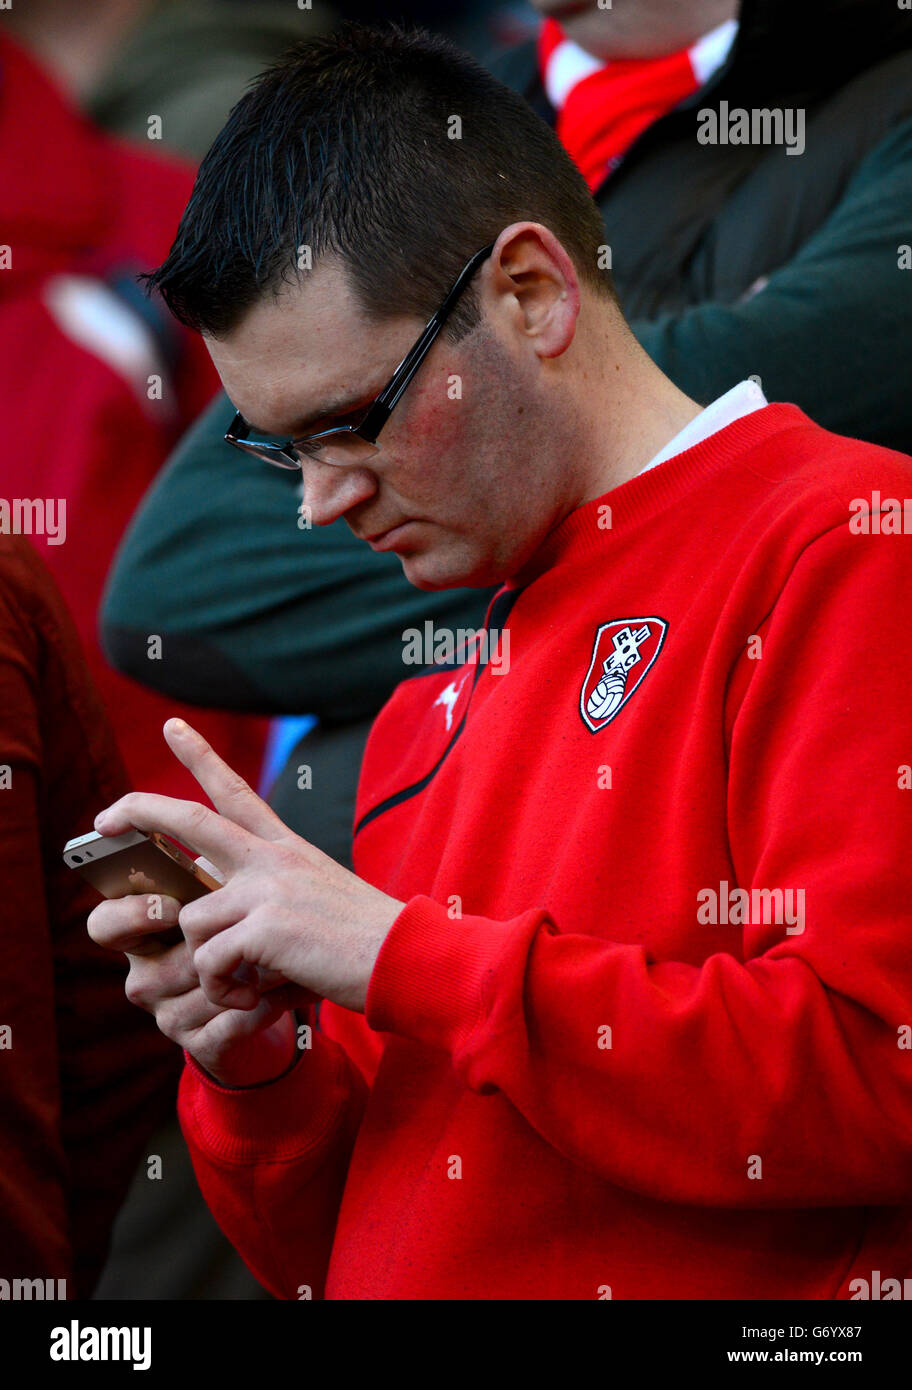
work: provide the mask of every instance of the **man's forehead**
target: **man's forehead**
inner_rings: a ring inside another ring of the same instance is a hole
[[[367,329],[367,321],[340,267],[335,262],[321,261],[299,281],[283,284],[275,294],[271,291],[249,309],[237,327],[224,337],[204,339],[227,395],[249,422],[271,429],[289,427],[304,413],[310,414],[349,391],[357,391],[377,369],[380,332]]]

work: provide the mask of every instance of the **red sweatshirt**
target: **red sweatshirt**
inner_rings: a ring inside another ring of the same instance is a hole
[[[912,1275],[912,648],[912,540],[885,531],[887,499],[912,497],[912,459],[822,431],[793,405],[770,405],[571,513],[492,603],[488,623],[509,632],[509,669],[436,670],[401,683],[378,718],[366,750],[356,813],[355,867],[363,877],[406,903],[376,959],[364,1018],[326,1003],[312,1044],[283,1077],[255,1089],[220,1088],[187,1058],[179,1110],[202,1190],[218,1221],[258,1277],[279,1297],[399,1298],[851,1298],[854,1279]]]

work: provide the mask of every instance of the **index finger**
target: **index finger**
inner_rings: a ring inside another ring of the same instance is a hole
[[[172,717],[164,725],[163,732],[169,747],[200,785],[220,814],[264,839],[275,840],[288,834],[288,828],[241,776],[222,759],[200,733],[182,719]]]
[[[247,857],[254,837],[243,828],[202,804],[152,793],[129,792],[97,815],[94,822],[96,830],[105,835],[120,835],[133,828],[149,833],[157,831],[167,834],[199,854],[203,854],[221,871],[229,875],[239,867]]]

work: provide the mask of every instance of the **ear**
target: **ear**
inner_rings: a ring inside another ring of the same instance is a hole
[[[573,261],[557,237],[542,224],[524,222],[513,224],[502,231],[492,252],[487,278],[487,288],[496,298],[495,313],[507,315],[510,328],[528,339],[537,355],[544,358],[560,357],[573,340],[580,308],[579,279]]]

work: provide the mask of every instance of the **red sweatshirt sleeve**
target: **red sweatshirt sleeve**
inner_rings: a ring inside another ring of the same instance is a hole
[[[222,1087],[196,1064],[188,1053],[179,1091],[178,1114],[202,1194],[222,1230],[257,1279],[278,1299],[322,1298],[338,1212],[351,1155],[367,1096],[366,1084],[341,1047],[314,1028],[311,1048],[302,1048],[292,1069],[266,1085],[242,1088]]]
[[[787,931],[785,924],[744,926],[742,957],[721,950],[698,963],[653,960],[647,948],[575,933],[572,921],[534,909],[506,922],[471,916],[452,921],[445,908],[422,895],[408,901],[380,951],[368,991],[366,1017],[370,1026],[448,1050],[461,1080],[479,1094],[501,1091],[544,1139],[583,1168],[628,1189],[668,1202],[747,1208],[905,1203],[912,1184],[912,1058],[906,1034],[912,1019],[912,797],[906,767],[912,760],[912,654],[907,627],[912,605],[912,541],[908,535],[851,535],[847,523],[826,532],[801,551],[770,613],[749,615],[762,642],[762,659],[735,661],[727,695],[728,823],[731,859],[739,887],[804,890],[804,931]],[[697,894],[718,885],[681,882],[675,911],[694,912],[696,957],[710,927],[697,928]]]

